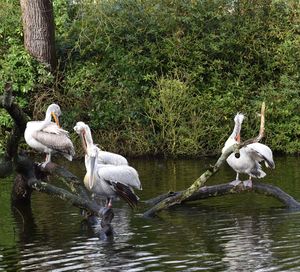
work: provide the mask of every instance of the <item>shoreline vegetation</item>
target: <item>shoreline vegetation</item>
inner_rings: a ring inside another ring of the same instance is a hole
[[[47,106],[54,102],[58,103],[63,111],[62,124],[70,133],[78,154],[80,155],[79,141],[72,129],[77,121],[83,121],[91,126],[95,141],[102,149],[133,157],[153,156],[175,158],[193,158],[218,155],[230,131],[236,112],[243,112],[246,116],[241,137],[245,139],[253,137],[258,129],[259,119],[258,113],[262,102],[266,101],[266,125],[264,142],[277,154],[300,154],[300,49],[299,29],[300,17],[300,1],[240,0],[189,1],[179,0],[173,1],[149,0],[75,1],[53,0],[56,29],[56,48],[59,65],[56,72],[51,74],[24,50],[20,6],[19,1],[0,1],[0,84],[3,91],[6,82],[11,82],[15,100],[33,120],[42,119]],[[8,114],[0,110],[0,151],[4,151],[8,133],[14,125]],[[25,144],[20,144],[23,149],[27,148]]]

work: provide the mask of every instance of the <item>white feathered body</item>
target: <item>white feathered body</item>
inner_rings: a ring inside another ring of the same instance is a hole
[[[116,183],[120,183],[123,185],[128,187],[132,192],[132,188],[142,189],[140,180],[137,171],[133,167],[126,165],[119,165],[97,164],[95,171],[94,169],[95,174],[94,176],[95,180],[92,188],[89,188],[89,174],[90,176],[89,168],[90,170],[89,163],[89,158],[86,154],[85,159],[85,163],[87,172],[84,179],[85,186],[90,190],[97,195],[101,197],[111,198],[115,198],[117,195],[115,188]]]
[[[240,149],[240,157],[236,158],[234,152],[229,156],[226,161],[237,173],[242,173],[247,174],[252,177],[262,178],[267,175],[262,169],[260,162],[264,162],[267,167],[274,168],[275,164],[273,160],[273,155],[271,149],[267,146],[263,144],[259,143],[252,143]]]
[[[121,155],[115,153],[104,151],[98,148],[98,154],[97,163],[99,164],[116,165],[128,165],[128,162],[126,158]]]
[[[72,142],[69,137],[67,131],[60,128],[53,122],[48,123],[44,121],[32,121],[28,122],[24,133],[24,137],[27,144],[34,149],[40,152],[47,153],[56,153],[56,152],[60,153],[64,156],[69,160],[71,160],[75,153],[74,148]]]

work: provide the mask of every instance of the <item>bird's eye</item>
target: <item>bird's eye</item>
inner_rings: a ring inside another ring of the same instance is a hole
[[[235,157],[238,158],[240,158],[240,153],[238,151],[236,154],[235,152]]]

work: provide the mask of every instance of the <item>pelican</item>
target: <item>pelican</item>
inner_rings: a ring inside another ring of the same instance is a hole
[[[128,165],[128,162],[126,158],[118,154],[101,150],[100,148],[95,145],[95,147],[93,147],[97,149],[97,163],[100,164],[121,165]],[[77,122],[74,128],[74,129],[78,135],[79,134],[82,141],[82,145],[85,151],[87,150],[87,146],[94,146],[93,141],[91,133],[91,131],[88,125],[83,122],[79,121],[81,122]]]
[[[138,202],[138,198],[134,193],[132,188],[142,189],[138,174],[134,168],[127,165],[127,160],[123,157],[117,154],[108,152],[104,153],[95,145],[93,143],[90,131],[88,126],[82,122],[77,122],[74,130],[81,136],[84,149],[85,149],[85,160],[86,174],[84,178],[84,183],[87,189],[94,193],[96,195],[106,198],[106,207],[111,208],[112,206],[112,200],[119,197],[126,201],[132,208],[136,206]],[[103,154],[107,154],[106,158]],[[123,160],[123,164],[119,164],[122,162]],[[125,164],[124,158],[126,162]]]
[[[61,114],[60,107],[56,104],[51,104],[47,109],[44,121],[33,121],[27,122],[26,128],[24,133],[24,137],[27,144],[34,149],[40,152],[46,153],[46,157],[45,162],[41,164],[44,168],[51,160],[51,153],[58,153],[62,155],[69,160],[72,161],[72,159],[75,154],[74,148],[66,130],[60,128],[58,118]],[[55,123],[51,121],[51,117],[54,117]]]
[[[236,186],[242,182],[239,179],[239,174],[243,173],[249,175],[249,179],[243,182],[245,187],[252,188],[252,177],[257,178],[262,178],[266,176],[266,173],[262,169],[260,162],[264,162],[265,166],[274,169],[275,165],[273,158],[272,150],[267,146],[263,144],[259,143],[253,143],[243,147],[239,150],[240,156],[237,158],[234,153],[230,154],[226,161],[229,165],[236,173],[236,179],[230,183],[235,186]],[[240,143],[240,135],[241,127],[244,117],[243,113],[238,113],[234,119],[235,125],[232,133],[227,140],[221,152],[224,153],[226,149],[235,144]]]

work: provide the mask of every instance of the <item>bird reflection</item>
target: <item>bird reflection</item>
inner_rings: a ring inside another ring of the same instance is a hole
[[[256,216],[247,216],[235,219],[235,227],[230,228],[223,239],[228,239],[228,241],[221,244],[224,248],[224,257],[221,259],[227,264],[231,271],[249,271],[253,269],[253,267],[260,269],[268,266],[273,260],[271,249],[273,241],[269,238],[270,234],[266,224],[264,222],[260,222]]]
[[[90,237],[99,238],[100,240],[107,241],[113,241],[113,239],[117,239],[118,242],[124,242],[129,241],[133,233],[131,232],[130,231],[130,212],[128,208],[127,207],[123,207],[119,208],[116,207],[114,208],[115,214],[113,221],[114,222],[113,235],[109,237],[104,237],[103,234],[103,229],[101,225],[101,220],[99,220],[99,218],[90,217],[92,218],[88,220],[83,220],[81,223],[81,232],[82,234],[86,234]]]

